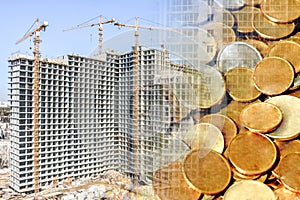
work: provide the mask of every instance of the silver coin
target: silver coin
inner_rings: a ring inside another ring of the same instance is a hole
[[[271,138],[279,140],[290,140],[295,138],[299,136],[300,134],[300,111],[299,113],[300,105],[300,99],[296,97],[287,95],[280,95],[267,99],[265,102],[271,103],[279,107],[279,108],[282,112],[283,116],[283,119],[281,123],[277,129],[270,133],[265,134]]]
[[[190,70],[190,72],[186,72],[179,76],[177,76],[173,85],[173,91],[176,97],[181,104],[186,107],[191,109],[204,108],[209,108],[219,103],[224,98],[226,91],[225,86],[225,82],[220,72],[210,66],[202,65],[198,69],[194,70]]]
[[[262,57],[258,50],[253,46],[244,42],[234,42],[225,46],[219,53],[217,57],[217,68],[220,72],[225,73],[229,70],[238,66],[243,67],[248,67],[252,69],[254,69],[254,68],[258,62],[262,60]]]

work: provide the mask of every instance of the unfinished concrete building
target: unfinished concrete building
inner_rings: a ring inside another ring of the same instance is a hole
[[[111,52],[106,54],[106,60],[101,60],[75,55],[68,55],[56,60],[42,59],[40,64],[39,105],[39,174],[40,188],[46,187],[55,180],[62,181],[69,177],[76,179],[93,175],[110,169],[114,169],[125,173],[129,176],[133,176],[135,172],[134,166],[135,158],[133,146],[133,63],[133,52],[121,54]],[[153,160],[161,148],[168,141],[162,139],[162,135],[168,132],[173,111],[167,98],[163,95],[164,85],[162,81],[169,78],[163,71],[167,69],[168,73],[172,74],[169,61],[167,62],[163,51],[139,47],[139,65],[140,69],[139,82],[139,132],[138,171],[140,180],[147,181],[147,176],[154,172]],[[18,192],[32,193],[34,189],[33,184],[33,57],[21,55],[14,55],[9,59],[11,116],[11,187]],[[162,74],[167,77],[162,78]]]
[[[78,178],[88,176],[107,169],[119,169],[119,160],[120,148],[118,138],[117,124],[115,119],[116,83],[118,79],[117,72],[117,56],[113,54],[107,54],[109,62],[91,59],[79,56],[71,55],[66,56],[60,61],[52,61],[45,59],[40,63],[39,108],[39,171],[40,187],[46,186],[56,179],[60,181],[70,177]],[[10,59],[10,84],[11,106],[12,113],[11,118],[11,185],[17,192],[31,192],[33,184],[33,64],[32,57],[18,55]]]

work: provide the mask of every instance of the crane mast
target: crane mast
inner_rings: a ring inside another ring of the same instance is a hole
[[[39,100],[39,73],[40,53],[40,39],[39,32],[35,32],[34,43],[34,139],[34,150],[33,148],[34,154],[34,186],[35,194],[39,192],[39,127],[38,120],[39,112],[38,114]],[[38,26],[38,20],[35,25]]]
[[[138,39],[139,35],[138,30],[138,17],[136,17],[135,22],[135,37],[134,56],[134,146],[135,162],[134,167],[135,165],[134,184],[138,186],[138,174],[139,174],[138,170],[139,150],[139,44]]]
[[[134,57],[134,107],[133,112],[134,132],[134,156],[135,154],[134,163],[134,184],[138,186],[139,169],[138,171],[139,151],[139,42],[138,37],[139,39],[139,34],[138,29],[141,28],[148,29],[152,30],[151,29],[150,27],[146,27],[138,26],[138,17],[136,17],[135,20],[135,25],[130,25],[119,23],[118,22],[114,23],[115,26],[122,27],[134,28],[135,30],[134,36],[135,36]]]
[[[39,125],[38,121],[39,113],[39,74],[40,52],[40,31],[45,29],[48,25],[48,22],[45,22],[41,25],[39,25],[39,21],[37,18],[35,23],[36,27],[33,31],[32,31],[25,35],[15,43],[18,44],[26,39],[31,36],[34,35],[34,52],[33,50],[34,58],[34,87],[33,96],[34,94],[33,103],[33,109],[34,115],[33,113],[34,118],[33,123],[34,123],[33,138],[33,157],[34,173],[33,171],[34,179],[34,192],[36,195],[39,191]]]

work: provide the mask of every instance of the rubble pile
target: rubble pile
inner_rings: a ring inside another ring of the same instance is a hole
[[[0,200],[153,200],[158,199],[154,194],[152,186],[146,185],[134,185],[131,180],[119,172],[112,170],[107,171],[98,175],[95,175],[88,178],[75,180],[65,180],[58,183],[57,185],[51,184],[36,196],[32,195],[20,194],[16,193],[11,189],[9,187],[9,169],[0,171],[0,189]],[[5,177],[5,181],[2,181],[2,177]]]

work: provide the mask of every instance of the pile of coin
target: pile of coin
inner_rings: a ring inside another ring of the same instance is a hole
[[[153,188],[157,196],[161,199],[223,199],[228,200],[255,199],[300,199],[300,85],[300,60],[298,56],[300,52],[300,34],[299,30],[300,0],[244,0],[234,4],[225,4],[231,1],[217,1],[223,3],[225,16],[221,25],[225,34],[220,36],[220,32],[211,30],[219,30],[220,22],[216,21],[209,22],[202,27],[216,37],[218,52],[208,71],[202,69],[195,73],[185,72],[183,78],[191,88],[184,93],[174,87],[172,93],[177,106],[197,110],[198,115],[190,114],[196,122],[194,125],[180,135],[181,142],[187,145],[190,150],[183,153],[184,157],[166,164],[153,173]],[[176,118],[178,122],[185,117]],[[214,85],[218,89],[212,89]]]

